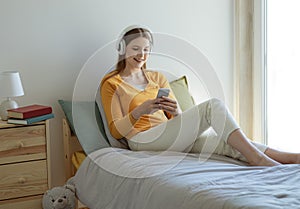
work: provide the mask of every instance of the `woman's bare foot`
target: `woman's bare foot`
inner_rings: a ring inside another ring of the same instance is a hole
[[[296,153],[298,154],[295,154],[295,164],[300,164],[300,153]]]
[[[300,153],[295,153],[285,152],[277,150],[271,148],[267,148],[267,150],[265,152],[266,155],[272,159],[273,159],[281,163],[286,164],[300,164]]]

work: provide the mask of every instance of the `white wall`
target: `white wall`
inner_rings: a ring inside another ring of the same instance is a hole
[[[123,28],[131,24],[141,24],[149,26],[155,32],[169,33],[184,39],[199,48],[209,58],[223,86],[227,103],[232,110],[233,99],[233,0],[192,0],[188,1],[174,0],[154,0],[150,1],[132,0],[122,1],[112,0],[108,1],[98,0],[0,0],[0,71],[12,69],[20,71],[25,92],[25,96],[16,99],[22,105],[37,103],[52,105],[56,118],[51,120],[51,139],[52,171],[53,185],[63,184],[64,176],[61,120],[63,114],[57,102],[58,99],[71,99],[73,89],[77,76],[85,62],[98,48],[115,39]]]

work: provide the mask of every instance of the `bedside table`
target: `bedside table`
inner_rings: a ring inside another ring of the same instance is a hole
[[[45,121],[29,125],[14,125],[0,120],[0,209],[42,209],[42,197],[44,192],[49,189],[51,184],[50,180],[49,133],[49,121]]]

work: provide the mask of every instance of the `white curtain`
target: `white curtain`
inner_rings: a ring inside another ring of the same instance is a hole
[[[234,113],[235,117],[240,125],[242,129],[251,140],[253,136],[253,0],[235,0],[234,4],[235,6],[235,13],[234,17],[235,33],[234,41],[235,45],[235,68],[234,73],[235,88],[234,96],[235,94]]]

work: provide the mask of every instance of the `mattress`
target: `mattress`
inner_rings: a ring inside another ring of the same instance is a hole
[[[77,195],[81,202],[91,209],[175,209],[193,209],[197,208],[212,209],[222,208],[227,209],[249,208],[253,209],[280,208],[300,208],[300,165],[281,165],[272,167],[256,166],[250,166],[240,161],[217,155],[208,156],[192,153],[135,151],[113,148],[106,148],[96,151],[87,156],[78,170],[74,178]]]

